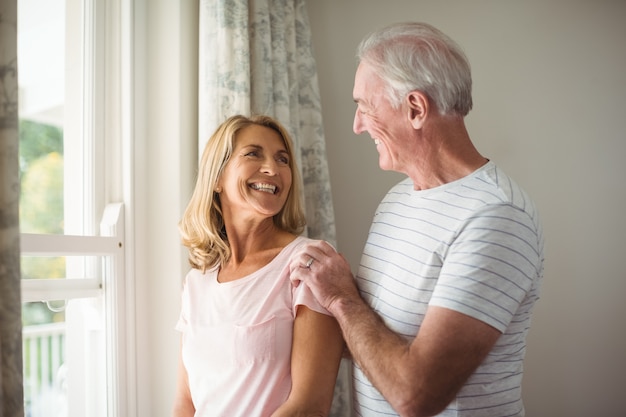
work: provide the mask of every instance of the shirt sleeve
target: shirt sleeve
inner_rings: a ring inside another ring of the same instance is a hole
[[[537,233],[526,213],[507,205],[491,206],[475,218],[470,219],[451,247],[445,261],[431,300],[430,304],[448,308],[464,313],[485,322],[501,331],[505,330],[530,290],[537,275],[537,267],[540,263],[540,254]]]
[[[308,286],[304,283],[300,282],[298,286],[292,289],[293,295],[293,313],[295,318],[296,310],[299,305],[303,305],[316,312],[327,315],[333,315],[325,309],[317,300]]]

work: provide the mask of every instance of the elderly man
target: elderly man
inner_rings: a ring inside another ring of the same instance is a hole
[[[359,65],[356,71],[353,94],[357,107],[353,128],[356,133],[368,132],[377,147],[380,169],[402,172],[408,176],[386,194],[375,214],[355,279],[345,258],[323,241],[309,246],[291,260],[292,281],[308,285],[323,306],[337,318],[354,362],[355,413],[359,416],[524,416],[521,388],[526,339],[543,272],[543,232],[534,203],[522,189],[493,162],[480,154],[471,140],[463,120],[472,107],[470,66],[460,47],[441,31],[422,23],[402,23],[376,31],[363,40],[358,50]]]

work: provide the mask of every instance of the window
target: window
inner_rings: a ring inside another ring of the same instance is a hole
[[[22,235],[22,287],[24,386],[26,416],[32,417],[110,417],[133,415],[129,391],[134,384],[134,373],[129,359],[132,355],[132,309],[127,308],[129,284],[126,278],[126,231],[124,217],[124,154],[126,136],[122,123],[121,109],[128,108],[128,94],[120,86],[128,81],[123,52],[129,42],[128,30],[123,26],[130,7],[117,0],[18,0],[18,43],[21,195],[20,200],[20,224]]]

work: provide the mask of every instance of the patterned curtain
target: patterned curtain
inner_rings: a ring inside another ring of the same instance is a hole
[[[296,156],[302,173],[308,236],[335,243],[334,215],[330,187],[316,66],[312,51],[310,28],[304,0],[201,0],[199,18],[199,147],[200,153],[213,131],[228,117],[235,114],[265,114],[277,118],[289,131],[299,152]],[[335,417],[348,416],[350,407],[349,366],[342,362],[331,415]]]
[[[18,159],[18,99],[17,66],[17,0],[3,0],[0,4],[0,356],[1,360],[0,383],[0,417],[20,417],[24,415],[23,404],[21,318],[20,277],[19,218],[18,208],[19,196]]]

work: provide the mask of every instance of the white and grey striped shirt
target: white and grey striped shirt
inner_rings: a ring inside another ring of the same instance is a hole
[[[375,214],[361,260],[357,281],[363,297],[393,331],[410,339],[415,337],[429,305],[445,307],[479,319],[500,330],[503,334],[491,352],[441,416],[467,417],[472,416],[524,416],[521,394],[522,366],[533,305],[539,297],[540,282],[543,274],[543,233],[535,206],[526,193],[491,161],[469,176],[433,189],[414,191],[412,180],[406,179],[391,189],[380,204]],[[355,411],[358,416],[393,416],[398,415],[370,383],[359,368],[354,366]]]

